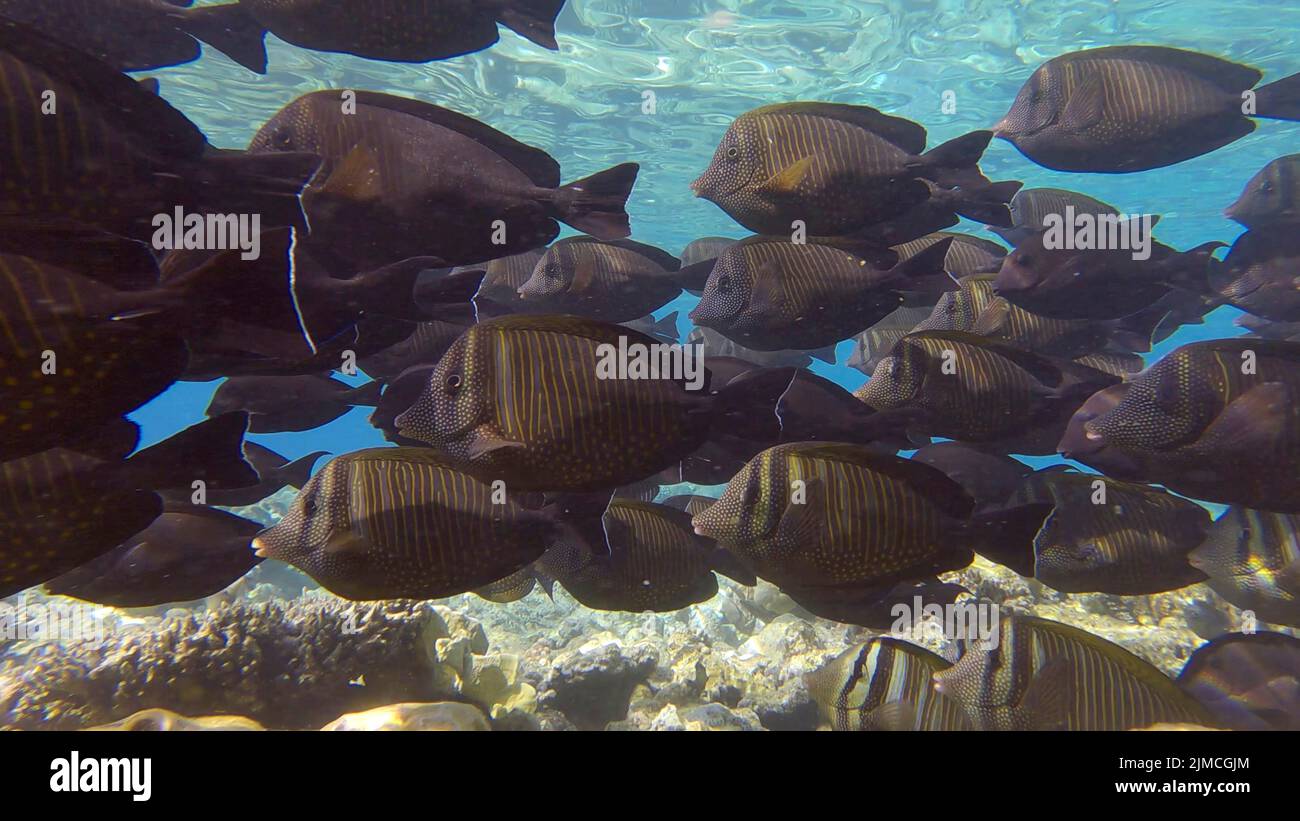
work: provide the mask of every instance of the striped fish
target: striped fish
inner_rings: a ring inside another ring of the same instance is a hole
[[[832,245],[815,243],[794,243],[782,238],[752,237],[734,245],[717,258],[699,303],[689,316],[697,325],[712,328],[745,346],[761,350],[811,350],[834,344],[868,328],[897,309],[905,301],[901,291],[908,288],[915,277],[943,275],[943,260],[952,240],[942,240],[889,270],[877,270],[862,258]]]
[[[811,102],[769,105],[743,114],[728,128],[708,169],[691,186],[696,195],[711,200],[752,232],[782,236],[792,230],[792,220],[800,220],[811,236],[840,236],[879,223],[945,192],[951,197],[952,210],[983,222],[1000,223],[1009,195],[991,194],[981,199],[989,187],[977,164],[990,139],[990,132],[973,132],[925,153],[926,131],[921,125],[867,107]],[[946,190],[961,185],[967,189],[959,193]]]
[[[715,393],[702,384],[694,391],[681,369],[638,374],[616,369],[625,351],[656,352],[662,347],[654,340],[624,327],[570,316],[514,316],[486,321],[466,331],[433,370],[419,399],[395,420],[400,435],[435,446],[475,475],[505,481],[513,491],[593,491],[630,484],[674,465],[701,446],[719,426],[731,435],[762,440],[780,434],[775,407],[794,376],[793,369],[771,369],[740,378]],[[682,351],[666,349],[670,357]]]
[[[0,464],[0,599],[54,578],[108,552],[147,527],[163,512],[164,502],[157,491],[185,487],[191,494],[193,481],[202,481],[217,489],[255,485],[258,476],[242,457],[242,440],[247,427],[247,415],[236,413],[206,421],[125,459],[137,446],[139,432],[135,425],[122,421],[77,442],[76,449],[57,448]]]
[[[488,300],[513,310],[524,310],[530,307],[523,304],[518,292],[520,288],[531,278],[538,263],[545,254],[545,249],[537,249],[492,260],[481,266],[486,272],[479,294],[480,298]],[[535,312],[543,312],[539,309]]]
[[[1250,228],[1262,227],[1272,225],[1294,225],[1300,221],[1300,153],[1277,158],[1269,163],[1248,182],[1239,198],[1223,212],[1226,217]]]
[[[603,526],[608,537],[609,553],[593,552],[579,545],[567,544],[550,549],[536,564],[540,573],[559,582],[578,601],[590,609],[635,612],[669,612],[707,601],[719,591],[715,571],[751,587],[757,581],[732,554],[694,532],[690,514],[664,505],[615,498],[603,516]]]
[[[507,491],[459,471],[443,457],[426,448],[374,448],[334,458],[305,485],[279,523],[259,533],[252,545],[259,555],[294,564],[336,595],[355,600],[443,598],[494,584],[539,558],[560,535],[574,536],[551,510],[532,510],[517,503]]]
[[[730,357],[744,360],[765,367],[807,367],[815,358],[833,365],[836,361],[835,346],[828,346],[815,351],[782,350],[778,351],[760,351],[740,345],[713,329],[696,326],[687,334],[686,343],[693,346],[700,346],[706,359],[717,357]]]
[[[994,127],[996,135],[1009,141],[1034,162],[1059,171],[1129,173],[1167,166],[1213,151],[1255,131],[1255,124],[1243,107],[1244,93],[1254,88],[1252,116],[1294,120],[1300,119],[1300,74],[1255,89],[1262,76],[1258,70],[1205,54],[1159,46],[1118,46],[1084,50],[1056,57],[1038,68],[1022,88],[1006,117]]]
[[[881,362],[873,376],[855,395],[877,410],[910,407],[922,414],[916,430],[927,435],[980,443],[1002,442],[1018,453],[1053,453],[1069,419],[1082,400],[1096,391],[1119,381],[1116,377],[970,334],[952,331],[924,331],[905,336]]]
[[[272,158],[214,151],[196,126],[156,94],[104,64],[19,23],[0,18],[0,133],[6,135],[3,151],[6,184],[0,195],[0,221],[11,217],[57,221],[70,219],[145,241],[154,237],[153,217],[181,207],[190,212],[205,211],[226,214],[260,214],[263,225],[302,225],[302,213],[297,196],[320,162],[313,154],[287,153]]]
[[[906,730],[923,731],[952,731],[973,729],[972,725],[961,704],[935,691],[932,675],[950,667],[950,663],[936,654],[916,645],[889,637],[879,637],[844,652],[818,670],[805,676],[805,683],[824,720],[836,731]]]
[[[988,275],[974,275],[963,277],[957,281],[957,290],[947,292],[942,295],[929,315],[915,325],[913,331],[945,330],[950,331],[970,331],[980,314],[998,298],[993,292],[992,277]]]
[[[702,283],[683,280],[678,259],[657,248],[627,240],[603,242],[591,237],[575,237],[561,240],[547,249],[529,278],[518,290],[519,298],[531,308],[535,306],[547,313],[570,314],[619,323],[633,320],[653,312],[677,297],[686,285],[702,286]]]
[[[0,254],[0,461],[30,455],[77,438],[149,401],[175,382],[184,372],[188,357],[184,344],[173,335],[110,320],[116,313],[134,303],[105,285],[24,257]]]
[[[1063,219],[1071,207],[1075,214],[1102,215],[1119,215],[1119,210],[1110,205],[1080,193],[1063,189],[1047,188],[1034,188],[1020,190],[1012,199],[1010,205],[1012,228],[990,226],[989,229],[1013,245],[1019,244],[1026,236],[1045,230],[1049,215]]]
[[[1188,553],[1204,540],[1212,519],[1203,506],[1147,485],[1048,468],[1033,475],[1013,498],[1017,501],[1049,501],[1055,506],[1035,539],[1035,578],[1055,589],[1071,593],[1097,592],[1118,595],[1147,595],[1177,589],[1206,580],[1206,575],[1189,564]]]
[[[1172,490],[1204,500],[1284,512],[1300,512],[1300,485],[1294,479],[1300,471],[1300,348],[1300,343],[1281,341],[1234,338],[1191,343],[1180,347],[1128,382],[1122,398],[1112,407],[1100,409],[1069,428],[1060,451],[1108,474],[1164,484]]]
[[[848,444],[797,443],[769,448],[750,460],[728,484],[717,503],[694,518],[695,531],[712,538],[735,554],[759,576],[777,585],[797,600],[832,605],[835,600],[852,599],[864,604],[871,592],[887,593],[896,582],[931,578],[935,574],[967,567],[973,559],[973,550],[994,549],[986,535],[995,532],[1001,554],[1019,553],[1017,564],[1027,563],[1031,540],[1047,512],[1043,505],[1009,509],[990,516],[972,516],[974,502],[958,484],[928,465]]]
[[[1209,575],[1209,584],[1216,592],[1240,609],[1253,611],[1259,620],[1272,623],[1300,627],[1300,515],[1267,512],[1231,506],[1211,527],[1205,542],[1188,554],[1191,564]]]
[[[1237,238],[1222,265],[1211,267],[1210,287],[1235,307],[1260,317],[1281,322],[1300,321],[1300,243],[1293,226],[1278,226],[1248,231]]]
[[[933,674],[939,692],[961,703],[978,730],[1126,730],[1162,723],[1188,723],[1214,727],[1215,722],[1205,709],[1154,666],[1117,645],[1072,626],[1026,615],[1004,615],[996,647],[974,641],[959,661],[950,668]]]
[[[1184,666],[1178,678],[1179,686],[1207,707],[1223,727],[1240,730],[1300,730],[1300,638],[1279,633],[1259,632],[1250,634],[1228,633],[1203,645],[1195,651]]]
[[[887,355],[897,342],[915,329],[918,324],[930,317],[933,312],[933,306],[910,307],[903,305],[856,337],[854,350],[846,364],[851,367],[869,376],[877,367],[881,357]]]
[[[554,24],[565,0],[505,0],[489,3],[466,0],[337,0],[322,4],[316,0],[238,0],[241,8],[281,39],[307,49],[353,54],[370,59],[418,63],[451,58],[488,48],[499,40],[498,23],[546,49],[557,50]]]

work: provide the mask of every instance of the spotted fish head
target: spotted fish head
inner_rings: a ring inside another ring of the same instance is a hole
[[[337,109],[340,100],[335,93],[332,103],[316,94],[310,94],[299,98],[285,107],[261,127],[250,142],[248,150],[253,153],[306,151],[320,154],[326,150],[321,127],[325,122],[320,106],[332,104]]]
[[[287,562],[321,581],[337,574],[340,565],[355,559],[356,537],[353,533],[348,483],[351,467],[345,456],[330,462],[306,483],[279,522],[259,533],[251,543],[258,556]]]
[[[886,410],[904,406],[916,399],[920,394],[924,384],[926,354],[921,348],[907,344],[904,340],[899,342],[890,354],[881,358],[869,381],[854,395],[876,410]]]
[[[531,276],[518,290],[518,296],[525,301],[542,301],[555,298],[567,292],[573,281],[573,274],[577,260],[570,248],[561,245],[549,248],[536,265]]]
[[[722,330],[733,326],[737,318],[749,305],[752,294],[753,279],[743,253],[732,248],[718,258],[707,282],[699,303],[688,317],[698,326]]]
[[[754,115],[744,115],[732,124],[718,145],[711,163],[704,173],[689,186],[697,197],[707,199],[725,208],[743,197],[744,193],[763,178],[762,171],[766,164],[764,153],[765,149]]]
[[[1129,383],[1123,397],[1113,409],[1086,423],[1086,435],[1092,440],[1139,450],[1158,451],[1176,447],[1197,437],[1214,420],[1222,406],[1215,396],[1213,388],[1195,366],[1192,352],[1184,349],[1171,353]]]
[[[1020,90],[1012,106],[1003,119],[994,126],[995,136],[1014,142],[1031,137],[1056,123],[1066,101],[1064,93],[1063,73],[1061,67],[1050,61],[1037,69]]]
[[[723,493],[713,505],[693,517],[692,523],[696,534],[710,538],[724,545],[736,545],[759,541],[771,536],[779,525],[787,494],[775,494],[770,491],[774,485],[771,479],[774,463],[769,457],[772,451],[766,451],[748,462],[727,485]]]
[[[492,420],[489,396],[491,377],[487,357],[481,355],[488,331],[473,327],[456,340],[430,373],[419,398],[394,421],[401,436],[429,444],[457,459],[469,462],[477,431]]]
[[[1039,233],[1026,238],[1004,258],[993,283],[995,293],[1002,296],[1009,296],[1013,302],[1015,295],[1032,292],[1049,281],[1051,272],[1064,261],[1061,257],[1061,252],[1050,251],[1045,247],[1043,234]]]
[[[1275,159],[1267,165],[1248,182],[1239,198],[1225,210],[1224,216],[1250,228],[1275,223],[1293,222],[1300,214],[1300,205],[1297,201],[1297,196],[1300,192],[1300,153]]]

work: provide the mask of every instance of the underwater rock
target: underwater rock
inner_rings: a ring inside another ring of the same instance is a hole
[[[743,698],[739,703],[738,707],[747,708],[756,715],[763,728],[774,731],[807,731],[817,729],[819,722],[818,708],[801,679],[789,679],[776,692],[768,694],[759,693]]]
[[[154,708],[141,711],[119,721],[86,729],[90,731],[261,731],[265,729],[262,725],[251,719],[240,716],[213,716],[187,717],[168,710]]]
[[[454,702],[392,704],[362,712],[344,715],[322,727],[321,731],[487,731],[491,729],[482,711],[472,705]]]
[[[562,712],[579,730],[603,729],[608,723],[625,719],[634,688],[651,674],[658,665],[658,655],[653,648],[642,644],[625,646],[610,634],[603,634],[575,649],[558,655],[538,687],[537,705]]]
[[[70,646],[50,645],[49,651],[29,660],[24,668],[0,671],[0,727],[70,729],[116,721],[148,708],[166,708],[181,714],[226,713],[251,717],[270,729],[315,729],[343,714],[401,702],[430,702],[456,697],[460,671],[449,671],[435,648],[440,639],[462,640],[471,648],[483,647],[480,625],[456,622],[456,633],[434,605],[399,602],[356,604],[318,597],[287,604],[236,605],[201,615],[189,615],[111,634],[101,642],[81,642]],[[22,675],[22,688],[6,686],[6,678]]]

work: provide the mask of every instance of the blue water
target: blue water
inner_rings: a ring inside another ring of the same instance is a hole
[[[472,115],[525,142],[547,150],[560,162],[567,182],[623,161],[639,161],[643,170],[629,206],[635,238],[677,254],[687,242],[704,235],[746,235],[713,204],[693,198],[687,186],[707,165],[719,138],[733,118],[759,105],[796,100],[818,100],[869,105],[925,124],[932,145],[998,121],[1032,71],[1046,59],[1081,48],[1123,44],[1162,44],[1212,53],[1260,68],[1267,83],[1300,70],[1300,4],[1272,0],[1243,3],[1201,0],[1036,0],[1029,2],[882,0],[878,2],[744,2],[740,0],[570,0],[557,23],[560,51],[554,54],[503,30],[501,42],[488,51],[427,65],[397,65],[296,49],[268,36],[270,71],[259,78],[209,48],[197,63],[149,73],[161,79],[161,92],[222,147],[244,147],[261,123],[302,93],[325,88],[364,88],[415,97]],[[1064,174],[1040,168],[1003,141],[995,141],[981,163],[988,177],[1079,190],[1130,212],[1162,214],[1155,238],[1182,250],[1210,240],[1232,242],[1241,229],[1221,216],[1250,176],[1274,157],[1300,150],[1300,126],[1262,120],[1256,133],[1220,151],[1171,167],[1134,175]],[[319,449],[340,453],[382,443],[361,408],[314,432],[249,437],[292,458]],[[201,419],[216,383],[180,384],[134,414],[149,445]],[[1233,309],[1223,309],[1156,348],[1155,357],[1192,340],[1236,335]],[[854,389],[866,378],[848,367],[814,364],[813,370]],[[684,296],[656,314],[678,310],[683,336],[693,298]],[[945,91],[956,101],[955,113],[943,113]],[[978,224],[956,228],[989,237]],[[847,360],[851,342],[839,348],[839,362]],[[643,108],[652,93],[653,113]]]

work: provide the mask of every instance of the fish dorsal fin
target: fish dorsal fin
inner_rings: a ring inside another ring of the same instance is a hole
[[[1085,61],[1102,58],[1107,59],[1121,59],[1166,66],[1180,70],[1218,86],[1228,92],[1235,94],[1255,86],[1263,77],[1259,70],[1205,54],[1168,47],[1136,45],[1132,46],[1115,46],[1093,49],[1068,55],[1068,59]]]
[[[910,120],[885,114],[871,107],[821,102],[795,102],[766,106],[751,113],[756,115],[764,113],[781,114],[800,114],[836,120],[862,128],[886,140],[910,154],[919,155],[925,150],[927,135],[924,127]]]
[[[319,193],[338,196],[357,202],[375,202],[383,198],[383,188],[378,157],[372,149],[363,144],[358,144],[346,155],[332,171],[326,181],[318,188]]]
[[[527,175],[534,185],[543,188],[558,188],[561,181],[559,164],[546,152],[515,140],[507,135],[469,116],[425,102],[369,91],[357,91],[357,101],[365,105],[402,113],[457,132],[492,150]]]
[[[571,237],[559,241],[554,245],[569,244],[590,243],[620,248],[647,258],[666,271],[678,271],[681,267],[681,261],[660,248],[628,239],[610,240],[600,240],[594,237],[585,236]]]
[[[368,545],[364,538],[350,531],[334,531],[325,542],[322,549],[326,554],[333,555],[348,553],[365,553]]]
[[[593,319],[569,315],[537,315],[517,314],[492,319],[479,324],[469,332],[487,332],[492,330],[519,331],[564,334],[617,345],[620,338],[626,339],[628,345],[639,343],[649,346],[655,344],[654,339],[633,329]]]
[[[953,518],[968,519],[975,507],[974,499],[955,481],[939,470],[921,462],[875,451],[865,446],[839,443],[798,446],[795,452],[800,457],[850,464],[904,483],[929,499]]]

